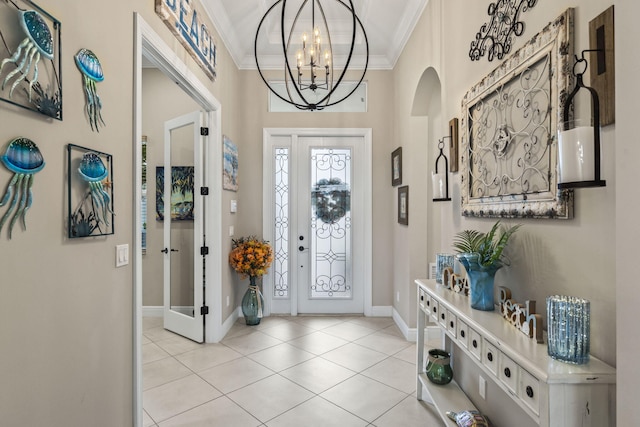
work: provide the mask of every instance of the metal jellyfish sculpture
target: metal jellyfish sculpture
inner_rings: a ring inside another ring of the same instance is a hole
[[[107,227],[109,227],[108,213],[114,214],[111,208],[111,199],[107,191],[105,191],[103,182],[109,176],[109,171],[100,157],[100,156],[93,152],[88,152],[83,155],[78,170],[80,177],[88,184],[92,202],[93,212],[98,224],[103,223]]]
[[[99,132],[99,125],[106,126],[101,115],[102,104],[99,96],[96,90],[96,83],[104,80],[103,70],[99,60],[95,54],[90,49],[82,48],[75,56],[76,63],[83,76],[84,86],[86,98],[86,112],[88,116],[89,122],[92,130]]]
[[[38,79],[38,64],[41,58],[53,59],[53,40],[51,31],[42,16],[34,10],[28,10],[26,11],[19,11],[20,25],[26,36],[10,58],[5,58],[0,65],[0,74],[6,64],[11,63],[16,64],[16,68],[7,75],[2,83],[2,90],[4,90],[5,86],[14,76],[18,75],[11,87],[8,98],[12,98],[15,89],[19,83],[27,78],[33,64],[33,76],[29,82],[29,101],[31,102],[33,88]]]
[[[38,172],[44,168],[45,164],[42,154],[34,142],[24,137],[18,137],[10,142],[5,153],[0,159],[7,168],[15,174],[10,181],[0,202],[0,208],[8,203],[8,208],[0,220],[0,232],[6,222],[13,213],[8,230],[10,240],[13,228],[18,218],[22,219],[23,228],[26,230],[26,214],[32,204],[33,198],[32,189],[34,174]]]

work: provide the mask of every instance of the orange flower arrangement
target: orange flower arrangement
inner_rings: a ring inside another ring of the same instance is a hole
[[[267,241],[257,239],[255,236],[250,236],[241,238],[236,240],[232,240],[232,249],[229,255],[229,262],[236,272],[240,274],[242,278],[250,277],[250,278],[263,276],[267,271],[273,260],[273,249]]]

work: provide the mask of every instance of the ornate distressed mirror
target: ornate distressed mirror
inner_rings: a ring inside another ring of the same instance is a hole
[[[495,217],[571,218],[573,214],[573,194],[571,190],[557,190],[557,126],[561,119],[563,100],[571,89],[573,56],[573,11],[571,7],[505,60],[502,64],[469,90],[462,102],[462,121],[461,178],[462,212],[464,216]]]

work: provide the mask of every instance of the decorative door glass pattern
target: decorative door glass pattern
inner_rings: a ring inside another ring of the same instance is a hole
[[[351,242],[351,149],[311,148],[311,230],[310,242],[311,276],[308,296],[312,299],[352,299]]]
[[[274,259],[273,268],[274,275],[273,298],[289,298],[289,292],[289,202],[289,165],[290,157],[288,148],[275,148],[274,189],[275,210],[274,215],[275,222],[274,225]]]

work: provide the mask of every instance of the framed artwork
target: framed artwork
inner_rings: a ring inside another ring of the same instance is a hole
[[[227,190],[236,191],[238,190],[238,155],[237,146],[227,137],[223,135],[223,189]]]
[[[398,147],[397,149],[392,152],[391,160],[392,180],[392,186],[402,185],[402,147]]]
[[[68,238],[76,238],[100,236],[114,234],[113,173],[113,162],[112,155],[91,149],[68,143],[67,147],[68,215]]]
[[[61,68],[61,22],[29,0],[0,1],[0,73],[0,100],[30,110],[37,112],[54,119],[62,120],[62,93]]]
[[[573,218],[573,190],[558,190],[557,160],[557,129],[562,120],[564,101],[572,87],[574,9],[570,8],[547,26],[467,92],[462,101],[461,138],[461,184],[462,214],[469,217],[530,218]]]
[[[170,217],[172,221],[189,220],[193,220],[194,190],[194,166],[171,166],[171,184]],[[163,221],[165,213],[164,200],[164,166],[156,166],[156,221]]]
[[[403,186],[398,188],[398,223],[404,225],[408,225],[409,217],[409,186]]]

